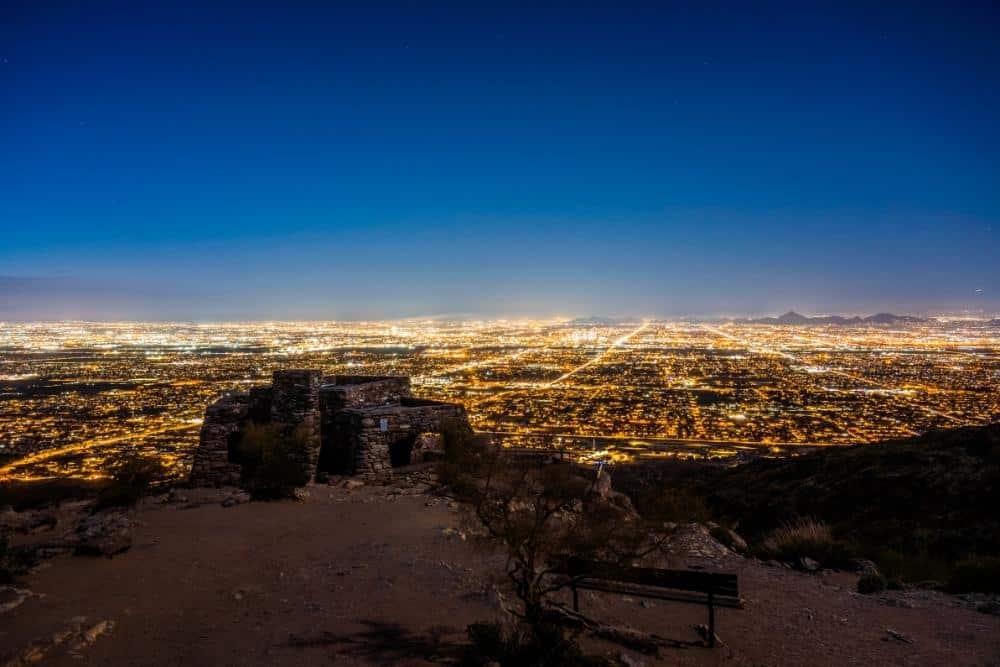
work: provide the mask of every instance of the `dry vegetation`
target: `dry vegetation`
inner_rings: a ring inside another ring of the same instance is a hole
[[[582,653],[572,635],[567,633],[554,596],[571,584],[568,578],[555,574],[560,563],[569,556],[621,563],[634,563],[659,550],[668,533],[638,516],[628,501],[602,483],[600,471],[596,475],[575,465],[550,463],[536,459],[509,459],[493,446],[467,432],[450,427],[444,431],[445,459],[440,468],[442,477],[458,497],[470,506],[486,534],[506,552],[505,572],[519,605],[505,608],[512,619],[512,624],[478,623],[468,627],[471,644],[467,662],[480,665],[491,660],[520,665],[574,665],[599,664]]]

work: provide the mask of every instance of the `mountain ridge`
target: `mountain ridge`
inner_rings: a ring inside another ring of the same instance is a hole
[[[906,315],[899,315],[883,312],[864,317],[859,316],[847,317],[837,315],[817,316],[812,317],[801,315],[793,309],[777,317],[769,317],[741,320],[741,321],[754,324],[793,325],[843,325],[854,326],[924,323],[929,319]]]

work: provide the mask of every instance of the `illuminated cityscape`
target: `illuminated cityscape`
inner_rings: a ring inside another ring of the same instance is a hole
[[[205,406],[224,392],[269,382],[275,368],[318,367],[330,373],[409,375],[421,396],[464,403],[475,428],[510,445],[556,447],[613,455],[731,456],[743,450],[795,452],[795,446],[863,443],[912,435],[937,427],[987,423],[1000,417],[1000,331],[995,322],[932,320],[888,326],[792,326],[731,322],[445,321],[245,323],[224,324],[44,323],[0,324],[0,478],[100,477],[108,457],[127,448],[158,456],[179,476],[188,470]]]

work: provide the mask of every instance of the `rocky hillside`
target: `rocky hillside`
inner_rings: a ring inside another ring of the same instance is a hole
[[[922,560],[928,565],[926,575],[934,575],[933,563],[948,564],[970,555],[1000,555],[1000,445],[1000,423],[991,425],[930,432],[916,438],[869,445],[827,449],[790,459],[761,459],[736,467],[664,465],[638,470],[626,468],[616,472],[616,485],[640,496],[655,488],[669,488],[702,501],[715,518],[733,524],[752,542],[774,528],[798,517],[812,517],[830,524],[836,535],[852,544],[867,557],[888,559],[904,557],[911,562]]]
[[[797,516],[810,516],[830,522],[837,533],[866,545],[875,544],[906,552],[925,550],[928,556],[952,561],[970,553],[1000,554],[1000,450],[1000,423],[988,426],[931,432],[913,439],[821,451],[794,459],[762,460],[709,476],[710,484],[704,488],[713,509],[739,522],[744,531],[754,535]]]

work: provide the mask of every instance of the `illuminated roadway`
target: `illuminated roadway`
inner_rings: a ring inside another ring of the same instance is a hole
[[[542,388],[549,388],[567,379],[580,371],[598,363],[611,353],[626,343],[632,338],[646,329],[650,326],[650,322],[642,322],[644,323],[632,331],[616,340],[600,354],[548,383],[541,385]]]
[[[189,420],[183,423],[135,432],[109,438],[88,440],[53,449],[48,449],[19,459],[0,468],[0,480],[17,477],[12,473],[18,468],[47,460],[67,454],[78,453],[84,453],[92,449],[121,443],[133,439],[175,431],[195,428],[199,426]]]

